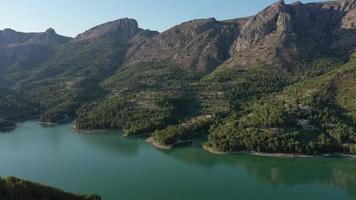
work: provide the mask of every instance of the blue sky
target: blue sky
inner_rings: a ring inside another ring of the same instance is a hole
[[[31,32],[41,32],[50,27],[54,28],[59,34],[70,36],[74,36],[96,25],[109,21],[125,17],[134,18],[138,21],[140,27],[153,30],[163,31],[175,25],[191,19],[214,17],[217,19],[228,19],[252,15],[276,1],[277,0],[0,0],[0,29],[11,28],[18,31]],[[314,0],[302,0],[305,4]],[[285,3],[292,3],[292,0],[286,0]]]

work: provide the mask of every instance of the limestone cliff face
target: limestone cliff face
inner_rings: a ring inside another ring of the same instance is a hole
[[[305,59],[309,57],[322,55],[323,54],[340,52],[345,53],[349,53],[355,50],[356,43],[355,36],[355,17],[356,7],[355,0],[341,0],[322,3],[315,3],[303,4],[300,2],[288,5],[280,1],[268,7],[249,20],[241,29],[241,33],[231,49],[232,58],[225,62],[225,65],[232,66],[251,66],[261,64],[289,64],[294,62],[299,59]]]
[[[207,75],[221,65],[232,67],[251,67],[265,64],[287,66],[297,61],[332,53],[349,54],[356,50],[356,0],[342,0],[305,4],[298,2],[291,4],[287,4],[282,0],[280,0],[253,16],[245,18],[223,21],[218,21],[213,18],[192,20],[181,24],[161,33],[140,29],[136,20],[125,18],[99,25],[79,35],[71,41],[71,43],[85,43],[102,39],[109,41],[115,41],[115,44],[124,45],[127,50],[121,61],[126,67],[135,66],[145,63],[163,63],[190,71],[197,71]],[[10,29],[6,29],[0,32],[0,48],[17,47],[22,45],[35,44],[54,46],[69,42],[70,38],[57,35],[52,28],[43,33],[20,33]],[[9,60],[14,53],[6,49],[7,54],[2,56]]]
[[[166,62],[184,69],[191,70],[191,69],[203,72],[207,72],[211,71],[229,57],[229,48],[239,33],[239,24],[236,22],[220,22],[213,18],[208,19],[201,19],[189,21],[174,27],[144,42],[131,48],[127,55],[127,60],[126,65],[135,65],[146,62]]]
[[[135,35],[141,31],[136,20],[127,18],[123,18],[125,19],[121,19],[114,21],[102,24],[84,32],[84,33],[78,35],[73,41],[77,41],[93,39],[101,37],[106,37],[110,39],[120,40],[121,41],[125,42],[129,40]]]
[[[266,64],[287,66],[297,61],[332,53],[350,53],[355,50],[356,42],[355,25],[356,15],[355,0],[342,0],[319,3],[312,3],[304,4],[300,2],[288,4],[281,0],[250,17],[226,21],[218,21],[213,18],[193,20],[176,26],[162,33],[133,45],[128,51],[125,62],[127,66],[148,62],[164,62],[188,70],[194,70],[204,73],[209,73],[222,64],[231,67],[249,67]]]

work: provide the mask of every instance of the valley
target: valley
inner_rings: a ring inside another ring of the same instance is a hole
[[[2,131],[14,129],[15,123],[38,116],[40,122],[48,124],[63,124],[74,120],[76,130],[122,129],[126,136],[148,135],[152,141],[163,146],[173,146],[177,142],[189,141],[199,136],[207,136],[208,140],[204,145],[213,151],[227,153],[238,151],[316,155],[325,154],[345,154],[354,155],[356,151],[356,96],[355,77],[356,57],[355,53],[356,43],[355,24],[356,2],[352,0],[339,0],[319,3],[299,3],[287,4],[283,1],[278,1],[251,17],[219,21],[214,18],[191,20],[175,26],[161,33],[140,28],[136,20],[125,18],[98,25],[72,38],[59,35],[51,28],[42,33],[23,33],[8,29],[0,31],[0,127]]]

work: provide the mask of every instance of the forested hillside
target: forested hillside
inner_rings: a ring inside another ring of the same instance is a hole
[[[126,135],[148,134],[157,144],[170,146],[205,134],[209,136],[205,147],[215,151],[227,152],[244,151],[313,154],[336,153],[356,154],[356,86],[356,57],[356,0],[339,0],[319,3],[299,3],[289,4],[279,1],[251,17],[219,21],[213,18],[190,20],[161,33],[140,29],[135,19],[122,19],[102,24],[72,38],[57,35],[52,28],[43,33],[21,33],[7,29],[0,33],[0,128],[13,127],[15,122],[38,115],[41,122],[49,123],[64,123],[74,119],[77,129],[91,130],[110,128],[124,129]]]
[[[24,180],[13,177],[4,178],[4,179],[0,178],[0,199],[5,200],[40,200],[38,199],[45,200],[100,200],[101,198],[97,195],[82,195],[70,193],[67,193],[58,189],[50,187]]]

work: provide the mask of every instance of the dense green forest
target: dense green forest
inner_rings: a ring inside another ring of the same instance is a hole
[[[341,152],[355,154],[356,146],[355,112],[354,109],[356,105],[354,100],[349,100],[356,97],[355,86],[351,84],[355,77],[355,61],[353,60],[344,65],[340,65],[332,60],[327,60],[323,59],[318,62],[314,62],[304,73],[296,74],[294,83],[293,81],[280,92],[274,92],[260,99],[258,98],[248,101],[244,101],[248,95],[243,95],[233,92],[230,103],[234,106],[230,115],[212,128],[206,145],[217,151],[229,152],[236,151],[244,151],[269,152],[274,153],[278,152],[291,153],[314,154]],[[340,81],[344,84],[348,84],[347,92],[342,91],[339,84],[335,84],[336,81]],[[330,70],[325,73],[320,72],[321,66],[327,66]],[[312,77],[303,81],[307,77]],[[320,76],[313,76],[317,74]]]
[[[5,200],[40,200],[38,199],[45,200],[100,200],[101,198],[97,195],[84,195],[69,193],[64,192],[64,191],[28,181],[20,179],[13,177],[4,178],[4,179],[0,178],[0,199]]]
[[[15,123],[10,121],[3,118],[0,118],[0,132],[2,132],[10,130],[14,128],[15,127]]]
[[[76,117],[75,128],[88,130],[112,128],[123,129],[126,135],[150,134],[155,141],[164,145],[173,145],[177,142],[191,139],[200,135],[208,135],[208,140],[205,145],[215,151],[229,152],[240,151],[272,152],[311,154],[337,153],[356,154],[356,148],[356,113],[355,109],[356,89],[354,85],[355,76],[355,60],[352,56],[348,62],[332,57],[325,57],[287,68],[274,67],[261,65],[250,69],[228,68],[221,67],[206,76],[193,72],[187,72],[171,66],[166,63],[152,63],[141,66],[119,69],[122,71],[95,86],[95,81],[83,80],[73,85],[65,90],[72,90],[73,94],[66,92],[68,100],[59,99],[56,107],[47,110],[45,103],[36,104],[18,96],[21,91],[16,92],[1,89],[2,95],[1,99],[0,127],[12,127],[19,118],[35,115],[45,110],[41,117],[41,121],[66,122]],[[110,91],[110,96],[105,95]],[[44,84],[44,90],[48,86]]]
[[[15,122],[22,120],[25,120],[36,116],[40,113],[40,109],[39,105],[27,99],[22,97],[21,95],[17,93],[0,87],[0,131],[3,131],[10,130],[15,126]]]
[[[120,74],[104,83],[105,87],[116,88],[118,97],[111,97],[99,103],[89,104],[81,108],[77,114],[76,127],[80,129],[123,128],[128,135],[152,132],[152,138],[157,142],[164,145],[173,145],[177,142],[191,139],[200,134],[205,134],[209,135],[206,145],[216,151],[228,152],[243,151],[296,153],[305,154],[322,154],[340,152],[348,154],[356,154],[355,110],[356,104],[350,99],[355,98],[355,88],[349,81],[355,79],[355,61],[351,60],[344,65],[342,60],[330,57],[319,59],[290,69],[273,68],[266,66],[257,66],[251,70],[219,69],[207,76],[189,75],[160,66],[148,65],[141,70],[149,78],[135,77],[139,73],[127,72]],[[350,85],[347,92],[340,91],[341,86],[336,87],[336,80]],[[181,74],[167,79],[173,82],[161,81],[163,77],[168,77],[170,73]],[[162,76],[157,70],[164,72]]]

